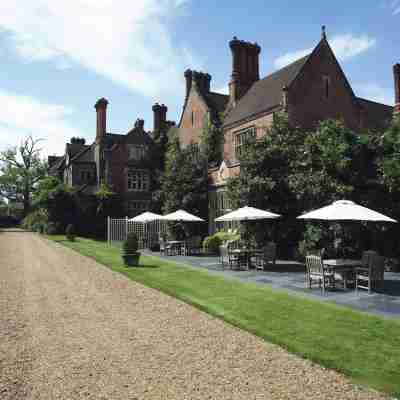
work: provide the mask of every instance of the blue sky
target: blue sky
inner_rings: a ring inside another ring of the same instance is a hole
[[[326,25],[328,38],[357,95],[390,104],[394,102],[392,65],[400,60],[400,0],[356,1],[337,0],[333,2],[309,0],[305,2],[282,0],[278,2],[255,1],[165,0],[34,0],[17,0],[0,2],[0,53],[2,62],[0,78],[0,149],[17,144],[28,134],[43,138],[43,155],[63,152],[66,141],[72,136],[81,136],[92,142],[95,134],[95,112],[93,105],[99,97],[106,97],[110,102],[108,110],[108,131],[125,134],[137,118],[144,118],[146,130],[152,128],[152,104],[156,101],[165,103],[169,107],[168,118],[178,121],[182,107],[184,92],[183,72],[188,67],[205,71],[212,74],[212,90],[227,90],[231,67],[231,58],[228,42],[234,35],[243,40],[256,41],[262,48],[260,62],[261,77],[299,57],[318,43],[322,24]]]

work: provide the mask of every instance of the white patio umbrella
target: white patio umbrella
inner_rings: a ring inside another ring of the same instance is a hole
[[[396,223],[397,221],[384,215],[348,200],[340,200],[334,202],[330,205],[321,208],[307,213],[296,218],[300,219],[323,220],[332,221],[364,221],[387,222],[392,222]]]
[[[155,213],[149,212],[145,212],[141,214],[130,219],[129,221],[135,222],[146,223],[158,220],[162,220],[163,218],[163,216]]]
[[[204,220],[203,219],[198,217],[183,210],[178,210],[176,211],[171,213],[163,216],[162,219],[164,221],[188,222],[204,222]]]
[[[281,215],[259,209],[252,207],[246,206],[228,213],[215,219],[216,222],[239,221],[249,221],[253,220],[272,219],[279,218]]]
[[[142,223],[144,226],[144,234],[143,232],[144,238],[150,239],[149,238],[149,230],[148,223],[160,220],[162,220],[163,216],[161,215],[150,212],[145,212],[143,213],[138,215],[130,219],[129,220],[129,221],[138,223]]]

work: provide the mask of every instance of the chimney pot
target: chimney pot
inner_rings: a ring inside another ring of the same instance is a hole
[[[105,137],[106,133],[106,111],[108,103],[107,99],[103,98],[101,98],[95,103],[96,115],[96,142],[99,142]]]
[[[154,131],[158,131],[162,129],[165,125],[166,121],[166,117],[168,109],[166,105],[164,104],[158,105],[160,104],[156,103],[155,104],[152,109],[153,109],[153,129]]]
[[[232,70],[230,86],[230,103],[234,106],[236,103],[259,78],[259,55],[261,51],[261,47],[256,43],[246,42],[235,38],[229,42],[232,55]]]

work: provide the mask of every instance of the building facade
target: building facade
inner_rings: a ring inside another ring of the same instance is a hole
[[[159,140],[167,140],[167,132],[175,123],[167,120],[167,107],[163,104],[156,103],[153,107],[153,132],[144,131],[144,120],[137,119],[133,128],[125,134],[115,134],[107,131],[107,110],[108,102],[105,98],[101,98],[95,103],[96,117],[96,138],[92,144],[86,145],[84,139],[73,138],[66,145],[65,155],[59,157],[51,155],[48,160],[50,174],[58,177],[66,184],[74,188],[82,195],[93,196],[103,184],[108,187],[122,199],[125,214],[131,217],[152,208],[152,196],[154,188],[152,184],[152,173],[155,169],[160,167],[154,160],[156,145],[153,138],[157,136]]]
[[[224,135],[223,161],[220,166],[209,169],[209,233],[215,232],[214,219],[230,210],[225,191],[226,178],[237,176],[240,171],[239,157],[249,138],[261,138],[272,124],[274,112],[286,112],[290,124],[306,129],[314,128],[322,120],[330,118],[342,120],[348,127],[356,131],[367,129],[374,130],[384,127],[390,122],[394,112],[400,112],[399,86],[400,67],[397,63],[394,67],[396,103],[393,107],[365,99],[356,96],[330,46],[323,27],[321,40],[310,54],[261,79],[259,75],[259,56],[261,49],[258,44],[239,40],[235,37],[229,44],[232,56],[232,69],[228,95],[223,95],[210,91],[211,75],[190,70],[185,72],[186,86],[186,94],[182,116],[178,126],[180,141],[183,146],[199,142],[204,123],[204,114],[217,115],[224,114],[222,130]]]

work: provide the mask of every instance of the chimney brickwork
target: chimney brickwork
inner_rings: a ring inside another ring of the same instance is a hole
[[[233,105],[243,96],[252,85],[255,82],[259,80],[259,56],[261,49],[257,43],[252,43],[239,40],[235,37],[229,43],[232,55],[232,69],[231,80],[229,84],[230,102]]]
[[[395,106],[394,110],[395,114],[400,114],[400,64],[398,63],[393,66],[394,81],[395,93]]]
[[[153,129],[154,131],[158,131],[162,130],[165,126],[167,122],[167,113],[168,109],[166,105],[162,104],[155,103],[152,108],[153,112]]]
[[[96,142],[98,142],[102,140],[105,136],[106,132],[106,111],[108,103],[108,101],[104,98],[100,98],[96,103],[94,107],[95,107],[97,116],[96,123]]]

